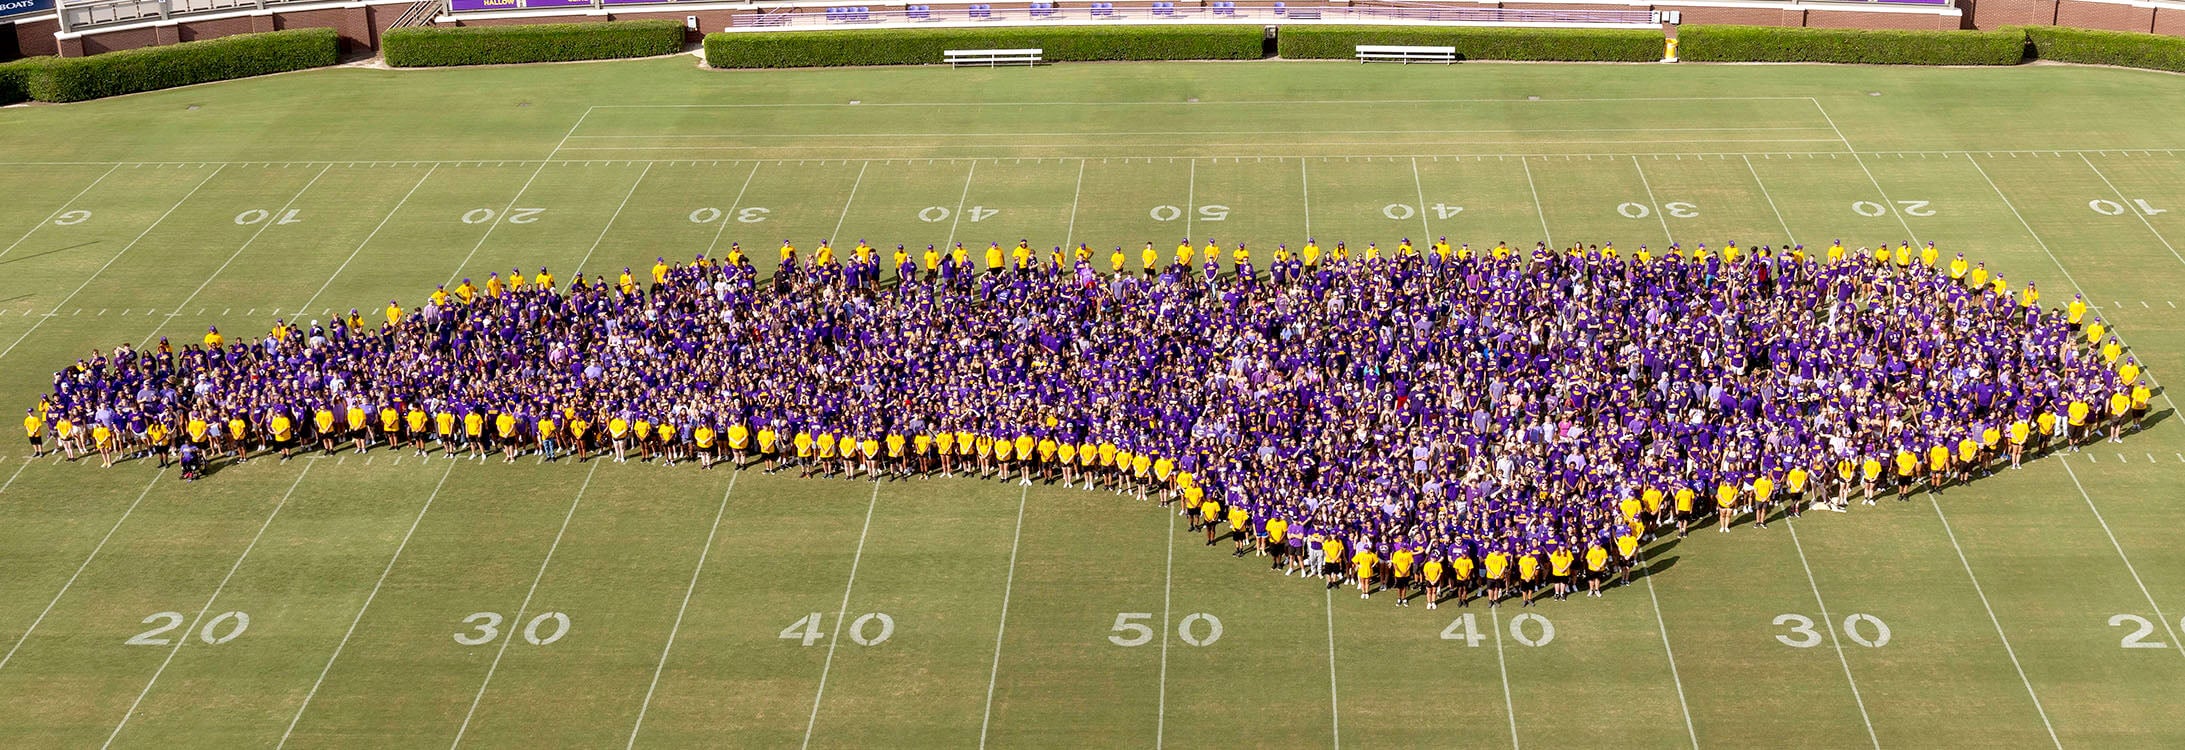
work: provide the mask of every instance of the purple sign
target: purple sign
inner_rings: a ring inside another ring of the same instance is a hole
[[[591,0],[524,0],[524,7],[531,8],[586,6],[592,5]]]
[[[450,8],[451,12],[494,10],[509,10],[521,7],[519,0],[450,0]]]

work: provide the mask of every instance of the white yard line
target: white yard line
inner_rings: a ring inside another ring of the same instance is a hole
[[[1010,560],[993,654],[982,722],[979,745],[982,749],[986,747],[992,712],[992,705],[1006,628],[1009,604],[1013,588],[1013,581],[1021,540],[1022,525],[1029,487],[1024,487],[1020,492],[1020,500],[1010,556]]]
[[[1523,168],[1536,210],[1543,232],[1543,239],[1552,248],[1554,244],[1552,238],[1552,232],[1549,228],[1544,211],[1544,205],[1541,201],[1534,179],[1529,167],[1529,158],[1520,157],[1521,167]]]
[[[1967,162],[1971,163],[2027,233],[2057,267],[2076,293],[2084,296],[2086,291],[2075,279],[2061,261],[2032,227],[2007,196],[1978,163],[1975,159],[1968,158]],[[2150,372],[2143,375],[2175,412],[2177,404]],[[2131,344],[2124,341],[2122,334],[2112,330],[2111,335],[2116,337],[2128,350]]]
[[[522,622],[530,604],[547,570],[570,523],[579,507],[593,477],[602,462],[595,461],[587,472],[578,492],[575,496],[515,615],[510,622]],[[503,635],[494,658],[451,744],[451,748],[459,746],[485,694],[510,643],[516,639],[516,634],[511,632]]]
[[[1429,243],[1433,234],[1427,215],[1427,208],[1424,201],[1423,182],[1418,166],[1416,156],[1410,160],[1413,174],[1418,210],[1423,232],[1425,232],[1421,239],[1421,244]]]
[[[1184,213],[1186,224],[1185,238],[1187,242],[1193,233],[1194,214],[1196,210],[1195,199],[1195,190],[1196,158],[1192,158],[1188,162],[1189,166],[1187,174],[1187,203]],[[1185,269],[1187,274],[1190,269]]]
[[[833,231],[826,240],[831,242],[839,235],[841,228],[847,217],[857,191],[861,185],[862,178],[869,166],[870,160],[862,164],[845,201],[844,206]]]
[[[1564,103],[1699,101],[1795,101],[1812,99],[1805,96],[1672,96],[1664,97],[1528,98],[1368,99],[1286,100],[1218,100],[1188,103],[1173,100],[1147,101],[1118,100],[1110,101],[985,101],[963,102],[865,102],[854,104],[842,102],[750,103],[712,104],[623,104],[595,105],[591,109],[760,109],[874,107],[989,107],[1078,106],[1108,107],[1138,105],[1167,105],[1203,107],[1221,105],[1344,105],[1369,104],[1491,103],[1555,104]]]
[[[1309,174],[1306,159],[1300,158],[1301,196],[1304,210],[1303,217],[1305,233],[1309,242],[1312,236],[1310,221],[1311,217],[1311,210],[1309,184]]]
[[[0,249],[0,259],[5,257],[40,229],[46,226],[105,179],[120,168],[121,164],[117,163],[84,187],[18,238],[4,249]]]
[[[2062,744],[2018,658],[1970,565],[1969,560],[1957,540],[1933,492],[1929,491],[1927,496],[1945,530],[1952,545],[1994,628],[2049,735],[2055,747],[2061,750]]]
[[[444,285],[453,285],[461,276],[464,267],[469,264],[497,228],[506,223],[505,219],[531,185],[559,153],[596,107],[588,107],[561,139],[496,216],[474,246],[457,265]]]
[[[2170,641],[2178,650],[2181,655],[2185,655],[2185,641],[2180,641],[2178,634],[2142,579],[2087,491],[2067,461],[2059,461],[2084,499],[2134,581],[2170,637]]]
[[[1827,629],[1831,644],[1834,648],[1872,744],[1878,750],[1880,746],[1877,734],[1838,637],[1835,622],[1826,605],[1796,531],[1794,519],[1785,518],[1785,522],[1789,529],[1800,561]]]
[[[50,612],[65,595],[80,576],[97,557],[105,545],[139,505],[157,483],[164,476],[165,470],[161,468],[115,522],[31,624],[15,642],[4,656],[0,656],[0,670],[4,668]]]
[[[750,172],[726,211],[722,214],[715,234],[706,247],[706,254],[709,258],[717,247],[718,241],[729,225],[737,221],[736,216],[742,204],[742,200],[761,165],[755,162]]]
[[[612,228],[631,198],[653,166],[648,163],[642,170],[612,214],[608,221],[585,254],[573,268],[574,273],[581,274],[584,268]],[[725,214],[723,218],[724,223],[729,219]]]
[[[1498,607],[1490,606],[1489,608],[1495,642],[1497,660],[1505,699],[1505,707],[1513,750],[1517,750],[1521,748],[1514,708],[1514,702],[1510,685],[1502,637],[1502,629]]]
[[[1813,105],[1836,134],[1839,140],[1866,176],[1882,199],[1882,202],[1898,220],[1900,224],[1914,241],[1918,241],[1917,233],[1912,230],[1897,204],[1893,201],[1857,151],[1843,134],[1817,98],[1808,97],[1808,101]]]
[[[895,152],[904,148],[901,144],[799,145],[689,145],[665,146],[573,146],[562,149],[569,152],[716,151],[734,152],[787,151],[798,154],[818,151]],[[1565,144],[1605,144],[1627,146],[1642,146],[1666,144],[1797,144],[1838,143],[1838,138],[1770,138],[1748,139],[1726,138],[1581,139],[1556,141]],[[1200,141],[1129,143],[1131,147],[1170,147],[1235,148],[1289,145],[1289,141],[1204,142]],[[1082,141],[1052,143],[981,143],[933,144],[934,148],[971,149],[1082,147]],[[1485,146],[1540,145],[1538,140],[1435,140],[1403,143],[1408,146]],[[1319,147],[1390,146],[1386,140],[1357,141],[1320,141],[1297,145]],[[644,159],[612,159],[604,161],[648,161]],[[1180,155],[1163,155],[1163,157],[1186,158]],[[844,159],[830,155],[827,160]],[[974,158],[960,155],[953,158]]]
[[[1074,227],[1080,199],[1082,194],[1082,183],[1087,161],[1080,158],[1080,167],[1077,173],[1066,233],[1065,248],[1074,250]]]
[[[196,300],[197,296],[206,288],[269,229],[279,222],[288,209],[331,169],[329,165],[322,168],[300,189],[278,208],[272,212],[261,222],[256,230],[185,298],[141,339],[137,348],[141,348],[151,340],[167,322],[182,315],[182,309]]]
[[[669,657],[680,627],[716,539],[721,522],[725,517],[725,510],[740,475],[740,468],[731,478],[696,564],[666,641],[626,744],[626,749],[633,748]]]
[[[0,494],[4,494],[7,490],[16,480],[33,462],[31,458],[26,456],[24,461],[9,477],[4,483],[0,483]]]
[[[876,506],[881,483],[875,479],[867,512],[853,559],[834,627],[811,709],[801,747],[808,748],[816,725],[816,719],[822,703],[826,684],[835,652],[839,642],[848,603],[852,594],[858,569],[861,563],[863,548],[869,535],[871,520]]]
[[[2158,230],[2152,225],[2143,212],[2130,208],[2132,203],[2091,161],[2085,153],[2079,153],[2079,157],[2104,183],[2117,197],[2119,202],[2128,205],[2127,211],[2140,221],[2181,263],[2185,263],[2185,255],[2181,255],[2175,246]]]
[[[386,216],[379,222],[344,260],[303,305],[295,308],[292,317],[303,317],[317,300],[346,269],[372,240],[399,212],[407,202],[438,169],[440,165],[436,164],[427,169],[426,173],[409,189]]]
[[[175,637],[173,646],[104,742],[102,748],[111,746],[147,695],[152,691],[160,677],[179,652],[191,639],[188,635],[196,633],[204,618],[237,571],[243,564],[294,492],[307,476],[312,464],[307,462],[264,520],[261,525],[185,629]]]
[[[450,461],[442,476],[398,544],[367,597],[358,609],[347,629],[298,707],[277,746],[285,747],[296,727],[348,643],[405,550],[407,545],[451,475],[456,462]]]
[[[13,342],[4,349],[0,349],[0,358],[4,358],[32,334],[41,327],[44,322],[55,316],[107,269],[124,256],[146,236],[193,196],[206,184],[223,170],[225,166],[214,169],[181,198],[124,246],[104,264],[87,277],[46,315],[40,317]]]
[[[1673,233],[1666,220],[1666,216],[1651,187],[1638,158],[1633,155],[1632,162],[1644,189],[1649,199],[1649,206],[1660,223],[1666,237],[1673,246],[1676,242]]]
[[[1667,634],[1665,621],[1661,613],[1658,596],[1653,583],[1653,560],[1648,558],[1646,564],[1647,569],[1645,579],[1651,604],[1657,623],[1657,628],[1662,640],[1679,702],[1680,707],[1692,746],[1696,750],[1700,747],[1696,734],[1696,727],[1693,723],[1673,651]]]
[[[486,230],[456,266],[450,277],[444,282],[443,286],[452,286],[461,278],[464,270],[471,262],[497,229],[507,223],[506,218],[536,179],[551,162],[542,161],[504,206],[489,222]]]
[[[1171,608],[1173,581],[1173,560],[1175,541],[1174,531],[1176,514],[1168,513],[1167,546],[1164,580],[1161,644],[1157,707],[1156,750],[1160,750],[1165,745],[1165,711],[1166,679],[1171,623]]]
[[[943,247],[952,247],[956,237],[961,218],[963,207],[968,198],[968,193],[975,177],[977,159],[972,159],[954,212],[950,214],[951,222],[948,237]]]
[[[1332,604],[1332,589],[1324,588],[1324,598],[1327,626],[1328,660],[1330,683],[1331,717],[1331,730],[1334,750],[1340,750],[1340,703],[1338,689],[1334,626]]]
[[[1787,238],[1794,244],[1798,242],[1793,231],[1775,202],[1756,169],[1748,157],[1742,157],[1756,184],[1777,219]]]
[[[731,133],[575,136],[572,140],[620,140],[718,138],[748,139],[754,137],[777,138],[910,138],[929,137],[952,138],[975,137],[1115,137],[1204,135],[1207,131],[1088,131],[969,132],[784,133],[767,134]],[[1472,129],[1306,130],[1221,130],[1222,135],[1275,135],[1280,136],[1327,135],[1477,134],[1596,133],[1725,132],[1756,132],[1826,130],[1825,126],[1794,126],[1790,127],[1736,127]]]

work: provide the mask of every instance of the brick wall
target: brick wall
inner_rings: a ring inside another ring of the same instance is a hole
[[[49,19],[42,21],[12,24],[12,31],[15,38],[15,44],[20,55],[25,56],[56,55],[59,49],[54,35],[58,30],[58,21]]]
[[[343,53],[360,52],[375,49],[377,37],[370,15],[372,5],[362,8],[345,8],[316,10],[272,15],[277,29],[332,28],[341,36]],[[390,22],[393,15],[399,15],[399,9],[390,14]],[[398,9],[405,6],[379,6]]]
[[[238,34],[251,33],[259,29],[254,28],[254,17],[236,17],[197,22],[184,22],[177,24],[177,37],[179,41],[196,41],[212,39]]]
[[[2152,32],[2154,12],[2152,8],[2138,8],[2121,4],[2081,2],[2074,0],[2061,0],[2058,4],[2056,25],[2117,31]]]

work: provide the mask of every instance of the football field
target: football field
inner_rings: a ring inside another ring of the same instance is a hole
[[[1935,494],[1651,545],[1647,573],[1597,599],[1426,610],[1284,577],[1187,532],[1172,514],[1109,492],[960,480],[859,481],[632,463],[477,463],[384,450],[226,466],[194,484],[142,462],[31,460],[19,432],[0,445],[0,747],[45,747],[1934,747],[2185,747],[2185,431],[2167,394],[2150,429]],[[1417,242],[1643,246],[1936,243],[2062,305],[2080,292],[2159,380],[2185,373],[2185,78],[2051,65],[1990,70],[1785,66],[1468,65],[1404,67],[1285,62],[1062,65],[1018,70],[701,71],[678,59],[412,73],[341,68],[0,114],[0,405],[27,409],[65,365],[116,345],[259,336],[271,324],[420,303],[435,286],[513,269],[594,276],[741,247],[767,268],[778,244],[987,244],[1171,250],[1179,239],[1252,247]]]

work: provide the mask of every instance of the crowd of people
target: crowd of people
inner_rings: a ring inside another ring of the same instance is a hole
[[[1600,591],[1645,565],[1640,548],[1656,535],[1825,508],[1951,486],[2042,452],[2120,436],[2146,419],[2151,382],[2081,299],[2047,310],[2034,284],[2017,289],[1983,266],[1924,247],[1681,247],[1412,245],[1250,250],[1185,240],[1167,257],[1148,242],[1133,269],[1123,248],[1035,251],[1030,244],[892,250],[782,247],[767,275],[742,251],[593,278],[516,271],[433,291],[424,304],[307,323],[276,322],[267,336],[230,342],[215,328],[199,342],[97,351],[62,370],[23,421],[34,451],[178,462],[193,480],[211,463],[389,447],[450,458],[688,462],[854,477],[967,476],[1111,491],[1171,507],[1206,535],[1285,574],[1436,604]]]

